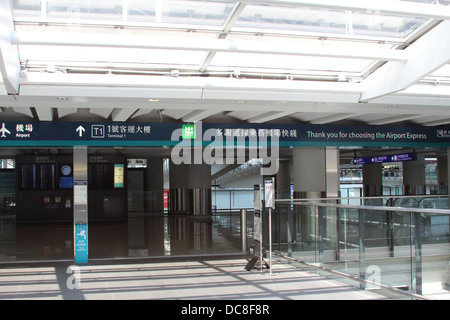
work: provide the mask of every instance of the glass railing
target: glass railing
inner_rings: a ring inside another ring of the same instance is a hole
[[[225,212],[238,212],[243,209],[253,210],[253,189],[246,188],[248,189],[213,189],[211,193],[212,207],[212,211],[216,213]]]
[[[361,288],[372,290],[388,290],[390,294],[403,294],[413,298],[421,297],[450,299],[450,271],[449,267],[450,257],[450,210],[448,210],[448,197],[398,197],[396,201],[386,201],[384,197],[361,199],[365,205],[339,204],[337,200],[324,199],[297,201],[278,201],[277,207],[272,213],[272,245],[273,251],[283,257],[308,264],[331,274],[337,274],[358,282]],[[412,207],[396,206],[400,203],[410,203]],[[264,239],[268,239],[266,230]],[[388,205],[394,203],[395,207]]]

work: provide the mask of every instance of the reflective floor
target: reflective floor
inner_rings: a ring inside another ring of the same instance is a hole
[[[235,259],[204,259],[188,261],[164,261],[148,263],[116,264],[91,264],[77,268],[77,282],[78,287],[74,287],[75,279],[72,275],[74,266],[70,266],[66,263],[54,263],[50,266],[38,265],[23,267],[10,266],[0,267],[0,300],[32,300],[36,299],[53,300],[134,300],[140,299],[175,300],[188,300],[185,305],[199,299],[204,305],[204,300],[303,300],[377,300],[385,298],[374,293],[335,281],[307,270],[302,270],[286,264],[274,264],[275,273],[271,276],[256,270],[249,272],[244,269],[246,262],[244,258]],[[177,310],[176,318],[179,318],[179,309],[165,306],[163,310],[165,316]],[[286,309],[279,309],[280,316],[286,313]],[[275,310],[271,309],[270,315],[275,315]],[[237,318],[230,314],[230,319]]]
[[[89,223],[88,230],[89,258],[121,258],[213,254],[241,253],[240,216],[228,213],[205,219],[198,219],[180,215],[170,215],[162,213],[143,214],[139,213],[129,213],[128,221],[120,222]],[[12,216],[5,216],[0,218],[0,262],[9,261],[58,260],[73,259],[73,224],[29,224],[17,223]]]

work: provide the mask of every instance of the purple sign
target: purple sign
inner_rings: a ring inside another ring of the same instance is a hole
[[[354,164],[372,164],[377,163],[396,162],[409,161],[413,160],[413,154],[411,153],[407,153],[403,154],[391,155],[372,157],[368,157],[356,158],[353,161]]]

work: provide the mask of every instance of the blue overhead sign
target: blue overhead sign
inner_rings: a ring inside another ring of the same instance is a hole
[[[297,125],[275,124],[215,124],[198,122],[189,126],[195,125],[195,138],[186,139],[181,128],[187,124],[170,122],[166,123],[99,122],[50,122],[22,121],[16,122],[0,120],[0,145],[7,146],[70,146],[82,144],[89,146],[173,146],[184,140],[187,143],[201,143],[204,147],[213,142],[225,144],[231,142],[249,145],[250,141],[260,143],[265,141],[279,144],[279,146],[407,146],[415,147],[426,146],[435,146],[446,147],[450,146],[450,129],[440,127],[360,126]]]
[[[354,164],[371,164],[378,163],[397,162],[410,161],[414,159],[414,154],[410,153],[406,153],[404,154],[390,155],[371,157],[367,157],[355,158],[353,161]]]

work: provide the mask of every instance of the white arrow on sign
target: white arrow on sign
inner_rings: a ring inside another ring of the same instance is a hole
[[[82,127],[81,125],[76,129],[76,133],[77,132],[79,133],[79,137],[82,137],[84,131],[85,131],[84,127]]]

